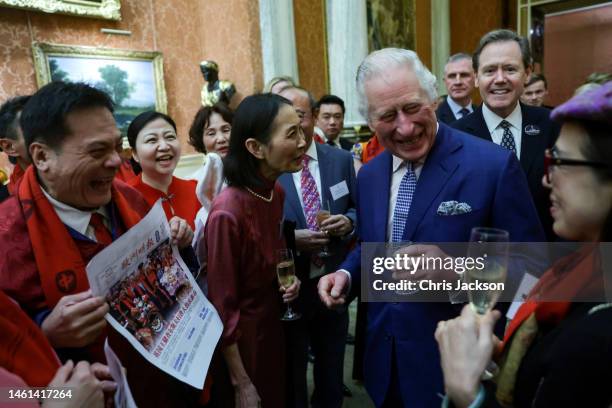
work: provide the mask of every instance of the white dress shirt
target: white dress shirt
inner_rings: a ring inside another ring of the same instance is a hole
[[[517,101],[516,106],[512,113],[505,118],[502,118],[493,112],[484,104],[482,106],[482,111],[484,119],[492,139],[494,143],[500,145],[503,137],[504,130],[500,125],[503,120],[505,120],[511,124],[510,130],[514,138],[515,144],[517,149],[516,153],[519,158],[521,153],[522,130],[522,115],[520,105]]]
[[[461,116],[460,111],[465,108],[466,109],[471,113],[473,112],[473,106],[470,102],[467,106],[464,107],[458,104],[449,96],[448,95],[446,99],[450,109],[457,120],[461,119],[464,116]]]
[[[104,224],[109,228],[109,221],[104,207],[101,207],[94,211],[83,211],[68,205],[57,200],[51,196],[41,187],[41,189],[51,204],[62,223],[66,225],[95,242],[97,242],[94,229],[90,224],[92,213],[98,213],[103,216]]]
[[[315,146],[316,142],[313,140],[310,145],[305,154],[310,158],[308,165],[308,168],[315,181],[320,200],[323,200],[321,181],[317,151]],[[297,195],[305,217],[303,197],[302,196],[301,181],[302,169],[301,171],[292,174],[293,180],[297,193]],[[323,275],[325,272],[325,266],[318,267],[311,262],[309,278],[314,278]]]

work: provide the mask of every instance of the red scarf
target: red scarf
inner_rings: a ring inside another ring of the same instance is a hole
[[[24,215],[38,271],[48,307],[52,309],[63,296],[88,290],[89,286],[85,269],[86,263],[83,259],[73,239],[44,194],[38,181],[33,167],[29,166],[19,185],[17,197]],[[138,212],[133,209],[127,199],[117,188],[117,181],[113,181],[112,192],[113,201],[117,207],[122,220],[126,228],[130,228],[140,221],[141,217]]]
[[[551,268],[547,270],[531,291],[526,301],[519,309],[509,325],[504,337],[504,344],[508,343],[514,333],[527,318],[534,312],[537,322],[552,325],[558,325],[568,313],[572,303],[570,299],[585,300],[590,294],[593,299],[601,294],[603,278],[601,267],[601,261],[597,244],[587,244],[575,253],[561,259]],[[555,299],[569,299],[566,301],[552,301]],[[545,301],[538,301],[541,294]]]
[[[123,159],[118,171],[116,177],[126,183],[127,183],[136,176],[136,175],[133,170],[129,160],[125,159]]]
[[[380,143],[375,133],[368,141],[363,151],[362,156],[362,163],[365,164],[371,160],[383,151],[385,150],[383,146]]]
[[[24,176],[25,172],[18,163],[13,168],[13,170],[9,178],[9,182],[7,186],[8,190],[11,195],[15,195],[17,191],[16,192],[17,188],[19,182],[23,176]]]
[[[28,385],[32,387],[46,387],[53,377],[60,364],[58,359],[47,339],[42,332],[19,307],[16,303],[0,290],[0,309],[2,313],[0,317],[0,366],[19,377]]]

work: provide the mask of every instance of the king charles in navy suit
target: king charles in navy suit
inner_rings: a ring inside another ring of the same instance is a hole
[[[504,149],[438,123],[434,111],[436,96],[436,81],[414,52],[400,49],[384,49],[371,53],[361,64],[357,73],[357,87],[362,99],[361,110],[386,150],[362,168],[358,176],[357,211],[358,233],[361,242],[467,242],[473,227],[492,227],[507,230],[511,241],[542,241],[544,237],[524,174],[515,155]],[[433,335],[437,324],[445,316],[457,316],[458,308],[449,302],[427,303],[369,303],[368,309],[367,335],[364,368],[366,389],[377,407],[439,407],[444,392],[437,345]],[[360,288],[361,249],[359,245],[348,257],[337,272],[322,277],[318,286],[320,298],[330,307],[341,305]],[[458,214],[439,210],[452,201],[464,204],[470,209]],[[445,256],[436,245],[420,246],[427,256]],[[414,180],[409,200],[403,187],[405,177]]]

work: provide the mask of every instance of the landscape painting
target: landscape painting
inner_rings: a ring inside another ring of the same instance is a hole
[[[52,81],[84,82],[108,93],[115,103],[115,117],[118,126],[124,135],[132,119],[140,113],[147,110],[156,110],[165,113],[167,104],[163,81],[162,54],[154,52],[131,51],[35,43],[33,46],[38,84],[42,86]]]

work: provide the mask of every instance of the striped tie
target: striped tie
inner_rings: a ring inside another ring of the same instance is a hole
[[[303,159],[303,167],[301,175],[301,189],[303,205],[307,224],[309,230],[315,231],[319,230],[316,219],[317,214],[321,207],[321,201],[314,178],[309,169],[308,165],[311,159],[306,154]],[[323,263],[322,259],[313,253],[311,260],[317,267],[321,267]]]

